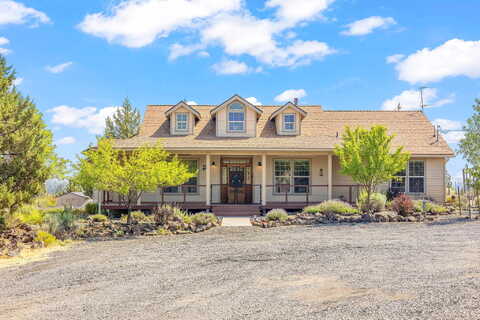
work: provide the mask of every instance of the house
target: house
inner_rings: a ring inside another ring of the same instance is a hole
[[[90,197],[86,195],[81,192],[71,192],[64,194],[56,198],[56,206],[59,207],[84,208],[86,204],[93,201]]]
[[[182,186],[164,188],[152,193],[144,194],[137,204],[136,209],[148,209],[159,203],[175,203],[187,209],[210,210],[217,214],[256,214],[263,209],[277,208],[296,209],[329,199],[341,199],[354,203],[360,187],[349,177],[341,174],[339,163],[333,152],[335,145],[341,142],[341,137],[345,127],[384,125],[395,137],[393,145],[402,146],[413,155],[406,169],[400,173],[401,179],[383,187],[406,193],[417,198],[429,197],[443,203],[445,196],[445,164],[454,153],[422,111],[328,111],[317,105],[301,106],[291,102],[280,106],[256,106],[237,95],[218,105],[188,105],[184,100],[175,105],[148,105],[139,135],[130,139],[115,140],[114,147],[129,150],[145,144],[161,141],[166,149],[188,162],[192,169],[197,169],[199,174]],[[102,192],[103,206],[108,209],[122,209],[117,196],[110,192]]]

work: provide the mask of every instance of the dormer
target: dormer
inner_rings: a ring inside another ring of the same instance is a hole
[[[169,109],[165,113],[166,117],[170,120],[170,135],[192,135],[197,120],[200,120],[201,116],[199,112],[185,102],[183,100],[177,104]]]
[[[216,131],[216,136],[221,137],[255,137],[256,135],[257,122],[263,111],[238,95],[235,95],[220,105],[211,110],[211,115],[212,119],[215,119]]]
[[[279,108],[271,114],[270,119],[276,122],[275,123],[276,131],[278,135],[291,135],[293,136],[300,135],[301,131],[301,121],[307,116],[307,112],[302,109],[293,103],[290,102]]]

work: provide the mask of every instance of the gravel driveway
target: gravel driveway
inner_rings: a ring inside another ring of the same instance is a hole
[[[434,224],[404,224],[328,225],[316,227],[285,227],[265,230],[251,227],[220,227],[202,234],[82,243],[69,250],[53,253],[49,259],[14,268],[0,269],[0,319],[291,319],[480,319],[480,222],[457,222]]]

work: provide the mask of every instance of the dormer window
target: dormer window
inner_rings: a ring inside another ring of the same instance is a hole
[[[231,132],[244,132],[245,130],[245,107],[242,105],[238,103],[234,103],[229,106],[228,113],[228,130]]]
[[[290,114],[283,114],[283,130],[286,131],[293,132],[291,131],[296,131],[296,114],[292,114],[294,113]]]
[[[175,116],[176,121],[175,126],[176,131],[188,131],[188,113],[184,112],[180,112],[182,113],[176,113]]]

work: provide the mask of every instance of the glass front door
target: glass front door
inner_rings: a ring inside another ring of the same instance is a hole
[[[252,163],[251,159],[222,159],[222,183],[221,187],[222,193],[222,203],[233,204],[246,204],[252,202]]]

